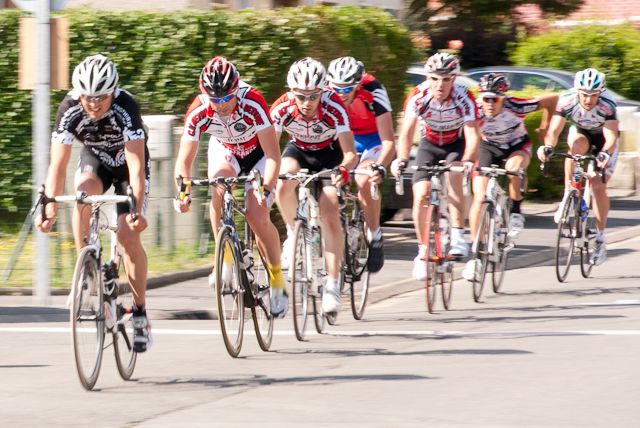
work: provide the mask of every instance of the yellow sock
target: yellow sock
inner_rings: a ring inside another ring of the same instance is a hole
[[[274,265],[268,264],[267,268],[268,268],[269,279],[270,281],[271,287],[276,288],[284,288],[285,284],[282,273],[281,264],[276,264]]]

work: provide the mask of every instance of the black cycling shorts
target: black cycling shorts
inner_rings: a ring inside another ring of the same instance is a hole
[[[461,138],[452,143],[442,146],[438,146],[423,140],[420,144],[416,158],[416,165],[421,166],[428,165],[432,166],[436,165],[442,160],[446,161],[447,165],[453,162],[461,160],[465,147],[465,140]],[[412,183],[415,183],[429,179],[429,174],[425,171],[416,170],[413,175]]]
[[[296,159],[302,169],[307,169],[311,173],[316,173],[328,169],[332,169],[340,164],[343,159],[343,153],[340,147],[336,144],[332,144],[326,148],[314,151],[304,151],[290,141],[286,146],[282,154],[283,158],[288,157]],[[323,186],[327,186],[331,185],[331,179],[322,179]]]
[[[583,129],[576,126],[575,125],[575,129],[578,134],[585,136],[590,146],[589,153],[593,155],[598,154],[602,149],[604,147],[605,141],[604,135],[602,131],[593,133]]]
[[[113,167],[103,164],[97,155],[87,146],[83,146],[80,153],[77,171],[81,173],[91,173],[96,175],[101,180],[104,193],[113,185],[115,194],[120,195],[126,195],[126,191],[129,184],[129,171],[126,163],[118,167]],[[144,216],[148,202],[150,167],[150,158],[148,149],[145,145],[145,199],[142,206],[137,208]],[[131,212],[127,203],[118,203],[116,207],[117,215],[119,215]]]
[[[499,166],[511,156],[514,152],[523,151],[530,155],[531,142],[528,138],[523,141],[506,149],[501,148],[492,144],[481,142],[478,158],[478,167],[490,167],[495,164]]]

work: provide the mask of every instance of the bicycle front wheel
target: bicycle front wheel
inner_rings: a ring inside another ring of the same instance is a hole
[[[239,253],[229,227],[221,227],[216,240],[215,263],[215,288],[219,321],[224,344],[230,356],[237,357],[241,349],[243,338],[244,314],[244,290],[239,268]]]
[[[558,224],[557,241],[555,255],[556,275],[559,282],[564,282],[567,278],[575,247],[575,240],[577,232],[578,223],[576,214],[577,208],[576,202],[578,198],[577,192],[572,192],[569,196],[563,210],[561,218]]]
[[[72,298],[70,315],[70,319],[77,374],[83,387],[89,390],[93,389],[99,375],[104,347],[105,334],[104,317],[104,295],[100,263],[94,248],[90,247],[83,247],[78,257],[75,268],[71,293]]]
[[[481,209],[479,220],[478,227],[474,244],[475,249],[472,253],[471,260],[476,259],[476,274],[473,281],[473,297],[475,302],[480,302],[485,281],[489,259],[490,245],[490,238],[492,234],[492,213],[493,207],[488,203],[484,203]]]
[[[294,229],[294,239],[293,244],[294,252],[292,257],[290,270],[292,289],[294,331],[298,340],[302,342],[305,338],[306,326],[308,318],[310,297],[309,293],[312,277],[311,267],[308,262],[311,256],[309,247],[305,238],[306,224],[301,220],[297,220]]]
[[[137,354],[133,349],[134,333],[132,313],[133,311],[133,296],[129,286],[123,287],[121,284],[117,292],[116,305],[117,325],[116,330],[113,334],[113,338],[114,350],[117,368],[120,375],[124,380],[129,380],[133,373],[136,364]]]
[[[499,220],[500,224],[494,226],[495,232],[494,239],[496,240],[494,247],[496,252],[494,261],[492,261],[492,288],[495,293],[499,293],[503,283],[507,262],[509,250],[511,243],[508,237],[509,211],[506,206],[503,206]]]
[[[450,227],[449,220],[439,211],[439,224],[436,242],[439,241],[441,246],[441,252],[443,259],[443,263],[440,267],[441,271],[440,276],[442,301],[445,309],[449,310],[451,306],[453,283],[453,262],[447,256],[449,252],[451,243],[450,236]]]
[[[359,208],[354,210],[353,217],[349,222],[348,227],[349,229],[346,234],[347,238],[345,241],[345,253],[352,280],[350,286],[350,297],[352,313],[354,319],[361,320],[366,306],[370,281],[370,273],[367,268],[367,264],[369,257],[369,243],[367,242],[365,228],[362,213]],[[355,244],[352,248],[348,239],[352,236],[357,236],[357,241],[350,243]]]
[[[586,220],[583,221],[581,229],[583,240],[580,250],[581,260],[581,273],[584,278],[588,278],[590,275],[594,265],[590,263],[595,247],[596,221],[592,215],[589,215]]]
[[[428,312],[433,314],[438,285],[441,281],[441,277],[437,270],[439,263],[439,257],[442,253],[438,254],[436,239],[439,236],[438,227],[439,212],[437,206],[430,205],[427,210],[425,235],[427,238],[427,250],[425,256],[426,267],[427,269],[425,280],[426,300]]]
[[[252,247],[249,249],[252,251],[254,263],[252,270],[254,278],[250,287],[254,297],[255,304],[251,308],[252,317],[257,340],[260,347],[263,351],[269,351],[272,342],[273,334],[274,317],[271,314],[271,299],[269,278],[269,274],[266,263],[262,257],[254,238],[252,241]]]

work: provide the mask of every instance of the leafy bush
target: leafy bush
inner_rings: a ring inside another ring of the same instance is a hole
[[[395,111],[401,110],[405,86],[405,69],[419,56],[410,40],[408,31],[389,14],[379,9],[347,7],[311,7],[307,8],[286,8],[273,11],[186,11],[166,13],[137,12],[113,13],[78,10],[66,11],[60,14],[68,18],[70,26],[70,67],[74,66],[89,54],[102,53],[112,58],[117,65],[122,86],[132,92],[141,106],[143,114],[183,114],[197,91],[197,81],[201,68],[208,59],[215,55],[226,55],[237,65],[243,79],[259,88],[271,103],[285,90],[286,72],[292,62],[305,56],[311,56],[326,63],[337,56],[352,55],[363,61],[368,71],[374,73],[387,88]],[[0,77],[0,114],[4,118],[0,133],[0,212],[28,206],[30,201],[32,100],[30,91],[17,91],[18,35],[19,11],[0,11]],[[57,107],[67,91],[52,91],[52,123]]]
[[[640,31],[629,25],[606,26],[588,25],[582,25],[570,30],[555,30],[527,38],[512,47],[510,57],[514,65],[546,67],[574,72],[590,67],[594,67],[606,74],[607,84],[612,89],[631,99],[640,99]]]

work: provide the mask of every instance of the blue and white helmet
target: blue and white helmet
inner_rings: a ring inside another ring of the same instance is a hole
[[[77,65],[72,76],[72,84],[73,88],[79,95],[88,96],[98,96],[111,93],[116,89],[118,81],[118,75],[114,63],[105,56],[100,54],[90,56]]]
[[[587,69],[583,70],[576,73],[574,81],[574,87],[576,90],[595,91],[602,91],[605,87],[605,75],[592,67]]]

